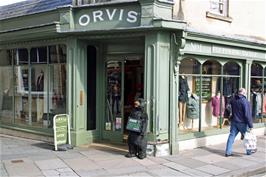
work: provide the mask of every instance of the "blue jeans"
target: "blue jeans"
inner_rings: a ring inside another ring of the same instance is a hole
[[[232,121],[231,124],[230,128],[230,132],[227,142],[226,148],[226,152],[224,152],[228,155],[231,155],[232,153],[232,149],[235,138],[240,131],[243,135],[244,135],[247,130],[247,124],[245,123],[240,123]]]

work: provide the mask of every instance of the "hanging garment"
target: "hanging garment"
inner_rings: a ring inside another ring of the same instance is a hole
[[[224,106],[225,108],[224,103],[225,103],[224,101],[224,97],[222,97],[222,105],[220,105],[220,96],[214,96],[213,98],[212,96],[211,102],[212,108],[212,112],[213,116],[219,117],[221,112],[222,117],[224,113]]]
[[[198,119],[199,117],[199,100],[197,95],[195,94],[191,94],[191,95],[188,99],[188,101],[186,105],[187,106],[186,111],[187,109],[187,118],[192,119]]]
[[[179,99],[178,97],[180,103],[181,102],[187,102],[188,98],[188,94],[187,92],[189,91],[189,87],[187,81],[185,77],[183,78],[184,77],[179,77]]]

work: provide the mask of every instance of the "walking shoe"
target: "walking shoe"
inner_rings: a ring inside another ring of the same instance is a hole
[[[125,155],[125,157],[130,158],[135,157],[135,154],[133,154],[129,153]]]
[[[229,157],[234,155],[233,154],[225,154],[225,157]]]

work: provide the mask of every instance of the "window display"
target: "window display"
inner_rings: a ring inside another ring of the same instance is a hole
[[[251,89],[250,99],[252,111],[252,115],[254,122],[257,122],[260,121],[258,120],[263,118],[264,93],[264,89],[263,84],[264,80],[263,79],[263,68],[261,65],[254,63],[253,62],[251,69],[251,86],[250,91]]]
[[[201,65],[198,61],[194,59],[187,58],[181,61],[179,79],[179,92],[178,97],[179,115],[179,123],[180,133],[184,133],[194,131],[199,131],[212,128],[220,128],[228,124],[228,120],[231,114],[230,107],[229,103],[234,94],[239,88],[240,74],[240,66],[233,62],[229,62],[222,66],[218,61],[212,60],[207,60]]]
[[[56,45],[52,46],[45,46],[28,49],[16,49],[5,51],[0,51],[0,76],[5,84],[0,84],[0,91],[4,90],[3,95],[0,93],[0,116],[2,121],[4,117],[8,117],[11,123],[31,126],[43,128],[52,128],[52,119],[55,114],[66,113],[66,46],[62,45]],[[10,65],[9,69],[5,69],[1,66],[5,66]],[[5,57],[9,64],[3,62]],[[12,60],[14,64],[14,70],[12,66]],[[1,88],[3,87],[11,86],[8,88]],[[47,49],[53,49],[50,51]]]
[[[10,50],[0,50],[0,78],[1,82],[0,87],[0,116],[1,122],[10,123],[12,122],[13,112],[13,86],[12,84],[13,78],[12,71],[13,73],[12,64],[12,57],[14,57],[14,52],[13,52]]]

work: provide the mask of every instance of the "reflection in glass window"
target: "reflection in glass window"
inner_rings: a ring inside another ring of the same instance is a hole
[[[18,125],[25,125],[43,128],[53,128],[52,119],[55,114],[66,113],[66,56],[66,45],[56,45],[54,46],[44,46],[31,48],[30,50],[26,49],[17,49],[5,51],[0,50],[0,78],[2,83],[0,86],[0,111],[1,123],[5,119],[10,123],[14,123]],[[55,53],[48,53],[48,48],[54,48]],[[28,56],[30,56],[30,65],[28,65]],[[13,59],[15,66],[12,68],[12,59]],[[53,61],[50,57],[54,57]],[[51,64],[47,64],[49,60]]]
[[[121,68],[121,62],[114,61],[110,61],[106,63],[107,85],[108,86],[106,92],[107,99],[106,100],[106,115],[105,126],[105,130],[114,130],[112,131],[120,130],[120,126],[118,130],[115,125],[116,119],[117,118],[121,118],[121,79],[122,75]]]
[[[181,61],[180,68],[180,74],[200,74],[200,64],[197,60],[193,59],[185,59]]]
[[[233,62],[229,62],[225,64],[223,68],[224,68],[223,71],[224,75],[236,75],[236,76],[240,75],[240,67],[237,63]]]
[[[263,74],[263,68],[260,64],[256,63],[253,63],[251,67],[251,78],[250,91],[251,89],[250,99],[252,110],[252,115],[254,123],[258,122],[261,120],[262,120],[263,115],[264,99],[264,90],[263,83],[264,85]]]
[[[28,62],[28,50],[26,49],[17,49],[17,53],[16,62],[17,60],[16,64],[27,64]]]
[[[0,116],[1,122],[10,123],[12,122],[13,114],[13,87],[12,80],[13,82],[13,77],[12,60],[14,56],[14,54],[13,50],[0,50],[0,82],[1,80],[0,89]]]
[[[203,65],[202,70],[202,74],[211,74],[216,75],[221,74],[221,65],[216,61],[213,60],[210,60],[206,61]]]

